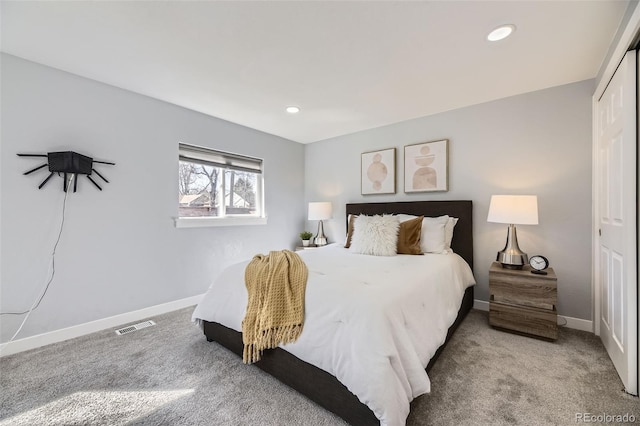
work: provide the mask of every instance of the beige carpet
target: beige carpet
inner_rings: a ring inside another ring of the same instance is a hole
[[[255,367],[243,365],[238,357],[214,343],[208,343],[197,327],[190,323],[191,308],[153,318],[158,325],[118,337],[110,330],[0,359],[0,425],[297,425],[341,425],[342,421]],[[619,379],[599,340],[589,333],[563,329],[557,343],[551,343],[494,330],[488,326],[486,312],[472,311],[454,337],[431,373],[433,392],[413,402],[407,425],[491,425],[509,424],[532,425],[575,425],[577,413],[589,413],[593,416],[630,414],[640,423],[640,400],[624,393]]]

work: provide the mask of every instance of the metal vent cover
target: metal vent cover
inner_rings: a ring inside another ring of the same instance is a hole
[[[115,330],[116,335],[122,335],[126,334],[145,328],[156,325],[155,321],[149,320],[137,324],[128,326]]]

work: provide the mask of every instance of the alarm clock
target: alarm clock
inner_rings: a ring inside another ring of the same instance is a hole
[[[549,262],[547,258],[541,255],[535,255],[530,257],[529,262],[532,269],[531,272],[536,274],[547,275],[547,271],[543,271],[549,267]]]

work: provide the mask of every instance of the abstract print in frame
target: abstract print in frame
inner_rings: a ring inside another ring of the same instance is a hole
[[[418,192],[448,191],[448,139],[404,146],[405,153],[404,176],[405,193]]]
[[[361,153],[361,195],[376,194],[391,194],[395,193],[395,148],[381,150],[370,152]]]

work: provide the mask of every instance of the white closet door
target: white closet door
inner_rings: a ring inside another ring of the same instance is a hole
[[[626,391],[638,395],[637,288],[637,257],[636,253],[637,221],[636,213],[637,199],[636,169],[637,165],[636,136],[637,116],[636,102],[637,68],[636,51],[631,51],[626,54],[596,107],[598,123],[597,127],[596,174],[597,172],[596,218],[599,234],[596,259],[596,287],[600,292],[599,328],[601,338],[624,384]]]

